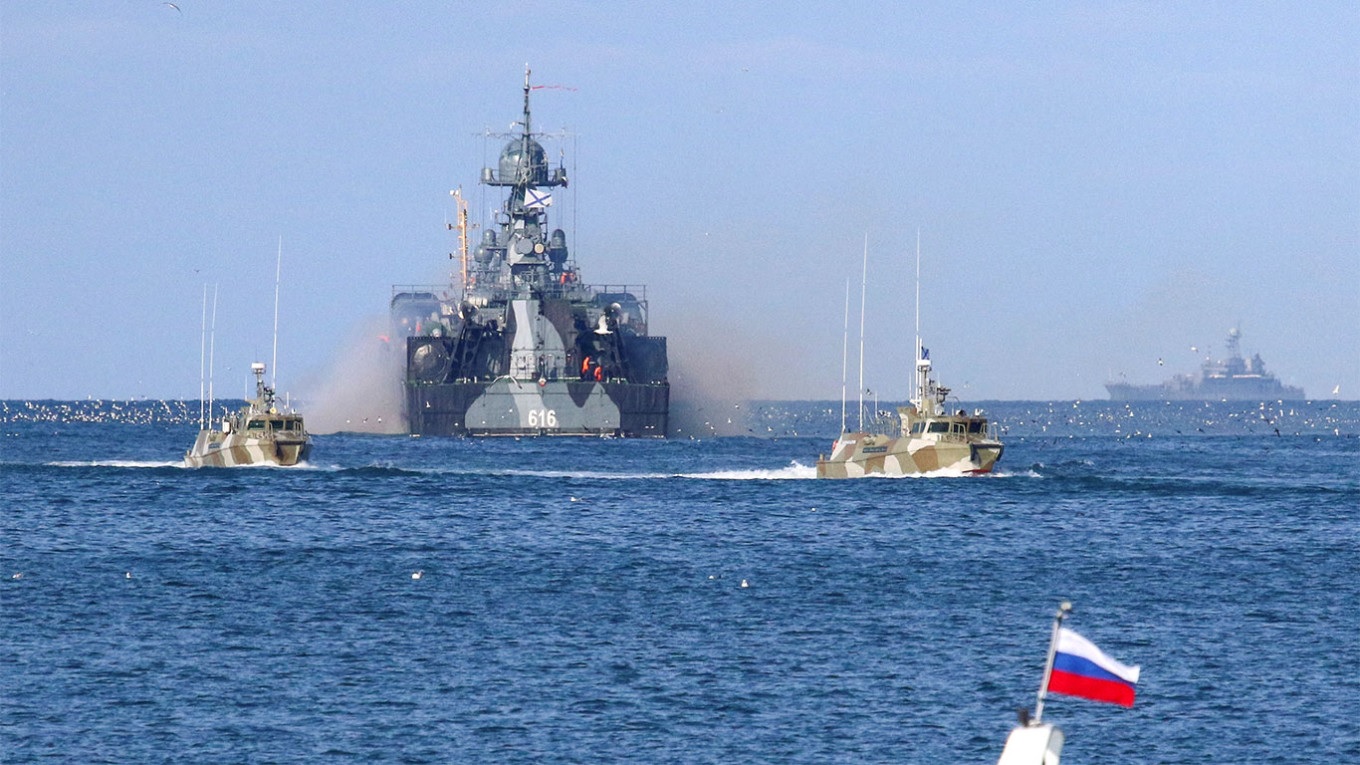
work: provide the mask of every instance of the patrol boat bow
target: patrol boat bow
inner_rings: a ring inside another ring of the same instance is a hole
[[[445,287],[397,287],[390,305],[395,337],[405,339],[404,405],[408,431],[414,435],[583,435],[665,437],[670,403],[666,338],[648,335],[645,287],[584,285],[561,228],[548,231],[548,207],[552,204],[551,189],[569,184],[564,166],[551,168],[530,124],[530,72],[526,67],[521,131],[504,146],[497,171],[483,169],[481,184],[510,190],[507,198],[469,260],[467,212],[460,192],[456,192],[462,283]]]
[[[833,445],[831,455],[819,457],[816,474],[818,478],[851,478],[877,474],[899,476],[943,471],[977,474],[990,473],[1003,452],[1004,446],[993,434],[988,419],[979,412],[970,415],[962,409],[953,415],[948,414],[945,405],[950,389],[938,385],[931,375],[931,364],[928,351],[917,342],[916,393],[911,406],[899,407],[896,415],[901,427],[897,433],[843,432]]]
[[[264,384],[265,363],[255,362],[251,367],[256,377],[256,396],[237,412],[224,418],[219,429],[203,425],[193,446],[186,454],[184,460],[187,467],[261,465],[291,466],[306,461],[310,452],[310,436],[305,429],[302,416],[293,411],[281,412],[276,405],[274,388]]]

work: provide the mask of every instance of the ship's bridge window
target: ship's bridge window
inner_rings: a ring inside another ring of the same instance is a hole
[[[947,433],[949,430],[949,423],[942,421],[933,421],[929,423],[928,432],[933,433]]]
[[[919,434],[923,432],[924,423],[920,422],[917,422],[912,424],[910,433],[915,434]]]
[[[983,423],[981,420],[971,420],[968,424],[968,432],[971,434],[977,434],[982,431]]]
[[[954,423],[952,429],[954,434],[964,434],[966,429],[965,423]]]
[[[260,431],[264,429],[266,421],[253,419],[248,421],[247,426],[247,431]]]
[[[271,420],[270,425],[271,429],[276,431],[285,430],[285,424],[283,420]]]

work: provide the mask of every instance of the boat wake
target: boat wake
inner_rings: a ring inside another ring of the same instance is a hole
[[[130,468],[181,468],[185,467],[183,460],[167,461],[108,460],[92,460],[88,461],[56,461],[45,463],[49,467],[69,467],[74,468],[97,467]]]
[[[726,470],[696,473],[685,473],[675,474],[671,477],[706,480],[786,480],[813,479],[817,476],[815,466],[805,466],[795,461],[786,467],[781,469]]]
[[[167,468],[188,469],[194,469],[182,460],[166,461],[114,460],[90,460],[88,461],[56,461],[45,463],[48,467],[79,468],[90,468],[159,469]],[[297,470],[319,469],[315,466],[305,462],[290,466],[283,466],[270,463],[243,465],[235,466],[239,468],[251,468]]]
[[[635,473],[585,470],[499,470],[495,471],[434,469],[407,471],[402,472],[480,476],[524,477],[581,480],[660,480],[671,479],[712,480],[795,480],[815,478],[815,468],[795,461],[786,467],[775,469],[738,469],[686,472],[639,472]]]

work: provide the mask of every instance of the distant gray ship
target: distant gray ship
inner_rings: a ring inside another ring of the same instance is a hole
[[[1242,358],[1239,348],[1241,334],[1239,328],[1231,328],[1227,338],[1228,358],[1221,361],[1206,360],[1198,374],[1180,374],[1160,384],[1138,385],[1123,382],[1107,383],[1105,387],[1114,401],[1168,401],[1191,400],[1225,401],[1301,400],[1306,397],[1302,388],[1282,384],[1275,375],[1266,371],[1264,362],[1258,353],[1247,359]]]

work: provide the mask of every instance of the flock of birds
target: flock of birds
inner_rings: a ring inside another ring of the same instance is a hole
[[[1320,400],[1301,402],[1116,402],[1104,401],[986,402],[986,413],[1003,434],[1013,436],[1134,436],[1192,434],[1241,435],[1297,434],[1336,435],[1360,431],[1360,409],[1352,402]],[[841,408],[839,402],[791,401],[717,405],[691,408],[686,418],[673,406],[672,438],[740,436],[767,438],[834,435],[840,431]],[[0,425],[24,423],[166,425],[197,426],[201,409],[198,400],[117,400],[89,399],[78,401],[34,400],[0,400]],[[239,400],[217,401],[213,409],[228,412],[243,405]],[[686,420],[700,420],[702,425],[686,425]]]
[[[88,399],[75,401],[41,400],[0,400],[0,423],[50,423],[59,424],[76,423],[148,425],[152,424],[195,425],[199,422],[199,402],[195,400],[119,400]],[[241,406],[242,402],[233,401],[219,402],[213,409]]]

